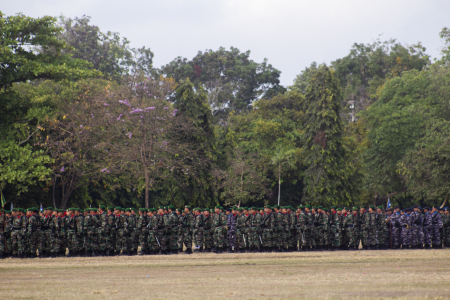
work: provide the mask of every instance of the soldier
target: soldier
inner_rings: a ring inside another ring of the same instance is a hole
[[[148,224],[147,209],[145,208],[139,208],[139,215],[136,226],[136,233],[138,236],[139,241],[139,245],[141,248],[139,255],[148,255]]]
[[[322,223],[323,237],[323,250],[329,250],[330,248],[330,244],[329,235],[330,231],[329,218],[329,213],[327,208],[322,208],[322,220],[321,225]]]
[[[191,206],[187,205],[186,205],[180,219],[180,232],[181,248],[183,248],[183,243],[186,248],[185,253],[186,254],[192,254],[192,237],[194,230],[194,216],[191,212]]]
[[[124,240],[125,246],[126,244],[125,251],[122,247],[123,252],[124,250],[128,256],[131,256],[135,254],[134,242],[135,236],[136,220],[134,216],[131,212],[131,208],[126,208],[125,213],[127,221],[127,223],[126,227],[124,231],[124,236],[125,242]]]
[[[65,220],[66,218],[64,209],[57,209],[58,214],[56,220],[58,224],[55,226],[58,228],[55,233],[55,237],[57,246],[57,251],[58,251],[56,255],[58,257],[64,257],[66,253],[67,242],[66,241],[66,228],[65,226],[66,222]]]
[[[401,218],[399,211],[400,211],[400,207],[398,205],[394,207],[394,211],[390,217],[391,227],[391,236],[393,247],[393,249],[400,249],[401,241],[401,234],[400,236],[401,231],[400,216]]]
[[[24,256],[24,252],[23,254],[24,248],[24,237],[26,230],[26,222],[21,208],[15,208],[16,214],[17,215],[13,218],[12,225],[11,237],[12,243],[12,254],[14,257],[23,258]]]
[[[361,242],[362,248],[362,250],[367,250],[368,248],[368,228],[370,220],[366,210],[366,208],[363,204],[361,207],[360,205],[359,224],[360,229],[359,232],[360,237],[359,238]]]
[[[42,252],[43,253],[39,252],[39,256],[43,258],[44,257],[49,257],[51,256],[51,252],[52,246],[54,241],[52,237],[53,233],[51,228],[50,227],[50,223],[52,223],[52,219],[55,217],[52,215],[53,207],[49,207],[44,210],[44,215],[42,227]]]
[[[6,224],[6,214],[4,209],[3,208],[0,212],[0,259],[4,259],[6,256],[6,236],[5,231],[6,233],[6,226],[3,224]]]
[[[377,248],[378,243],[377,232],[377,215],[375,210],[375,206],[371,205],[372,206],[369,206],[368,214],[366,211],[366,216],[365,220],[366,220],[367,240],[367,249],[372,250],[376,250]]]
[[[168,230],[165,226],[164,218],[165,214],[163,206],[160,206],[158,211],[157,218],[156,232],[155,239],[157,240],[161,255],[162,254],[170,254],[167,252],[166,237],[167,232],[168,234]]]
[[[449,209],[450,208],[446,207],[444,209],[444,217],[442,221],[443,223],[443,242],[445,247],[450,247],[450,218]]]
[[[263,251],[266,252],[272,252],[273,250],[273,232],[274,220],[274,216],[272,212],[271,206],[267,205],[266,205],[264,209],[264,214],[261,218],[261,222],[260,224],[262,241]],[[246,216],[242,214],[243,222],[243,232],[245,232],[246,223]],[[244,243],[246,243],[245,239],[244,238]],[[243,238],[245,237],[243,233]]]
[[[84,234],[82,244],[83,242],[83,247],[85,251],[84,257],[94,256],[94,245],[97,241],[95,235],[95,228],[97,224],[97,220],[93,215],[93,210],[91,211],[89,207],[84,210],[85,211],[85,215],[83,221]],[[87,212],[92,212],[90,214]]]
[[[401,231],[402,249],[409,249],[411,245],[411,232],[412,224],[411,219],[409,213],[409,209],[404,209],[403,213],[401,213],[400,221]]]
[[[107,236],[107,229],[108,223],[107,218],[107,214],[104,209],[106,209],[104,205],[99,205],[97,217],[98,222],[97,223],[97,233],[98,249],[98,253],[96,253],[100,256],[105,256],[106,254],[107,248],[106,244]]]
[[[245,253],[245,242],[244,238],[245,222],[246,218],[243,214],[243,209],[244,208],[240,207],[236,209],[236,252],[241,253]]]
[[[290,252],[298,250],[297,245],[297,223],[296,225],[297,220],[297,216],[295,212],[294,213],[294,208],[288,205],[287,212],[289,215],[290,221],[289,219],[290,231],[290,235],[291,237],[288,244],[288,251]]]
[[[280,228],[281,226],[280,237],[280,251],[285,252],[289,251],[288,250],[288,244],[291,237],[290,232],[290,217],[288,213],[287,212],[287,206],[284,206],[280,208],[281,217]]]
[[[432,216],[429,210],[430,210],[429,207],[424,207],[423,212],[424,210],[423,223],[423,227],[424,239],[425,249],[431,249],[431,234],[432,220]]]
[[[250,252],[256,253],[260,251],[260,231],[259,233],[261,222],[261,217],[260,215],[256,213],[256,207],[252,207],[250,211],[249,226],[250,226],[249,231],[248,239]]]
[[[348,235],[349,241],[349,246],[348,246],[350,250],[358,250],[359,242],[359,234],[358,230],[359,222],[358,209],[355,205],[352,209],[352,213],[348,214],[345,219],[343,224],[345,228]]]
[[[170,247],[168,248],[172,250],[172,254],[178,254],[178,241],[179,221],[177,215],[176,215],[174,206],[170,205],[168,208],[168,215],[170,219],[170,224],[169,243]]]
[[[111,206],[107,207],[106,226],[101,230],[104,230],[106,249],[106,256],[113,256],[115,255],[116,235],[116,227],[115,222],[114,207]]]
[[[204,224],[205,216],[202,212],[202,208],[196,207],[198,208],[194,208],[194,215],[193,232],[195,247],[194,253],[195,252],[203,252],[204,240]]]
[[[379,250],[383,250],[387,249],[386,246],[386,241],[387,234],[385,222],[385,215],[383,211],[383,206],[378,206],[377,208],[376,221],[377,243],[377,249]]]
[[[232,207],[231,212],[227,217],[227,223],[226,227],[227,229],[228,249],[228,253],[232,253],[235,251],[236,243],[236,217],[237,219],[236,211],[236,207]]]
[[[71,257],[76,256],[76,221],[75,219],[76,217],[74,213],[74,208],[69,208],[67,211],[67,215],[65,220],[66,236],[67,247],[69,251],[67,255],[67,257]]]
[[[305,232],[307,229],[306,223],[307,221],[307,216],[304,209],[306,209],[301,204],[298,208],[297,219],[297,232],[298,240],[298,251],[307,251],[309,250],[307,246],[305,234]]]
[[[222,214],[223,215],[220,211],[220,207],[218,204],[215,208],[215,213],[213,217],[212,223],[213,233],[213,239],[214,247],[212,251],[218,254],[222,253],[223,244],[223,228],[224,224],[222,222],[223,218]]]
[[[38,209],[36,208],[28,208],[29,216],[26,221],[27,222],[26,227],[26,232],[28,247],[28,257],[32,258],[36,258],[36,251],[38,248],[38,237],[39,233],[38,230],[40,227],[40,218],[37,213],[38,213]]]
[[[51,232],[51,248],[50,252],[52,258],[56,258],[60,253],[60,249],[61,245],[59,241],[58,237],[60,230],[60,220],[58,216],[58,211],[57,209],[53,209],[52,214],[52,216],[49,222],[49,228]],[[37,208],[35,210],[37,213]],[[40,218],[38,218],[39,220],[40,222]]]
[[[441,215],[438,211],[438,207],[433,205],[431,213],[431,227],[432,247],[435,248],[442,248],[441,240],[440,233],[441,235],[441,230],[443,226]]]
[[[147,227],[146,225],[147,231],[147,237],[146,244],[145,248],[147,249],[147,255],[153,255],[157,253],[158,247],[155,237],[155,233],[154,228],[156,225],[153,218],[153,208],[148,208],[145,213],[147,217]]]
[[[331,244],[332,246],[330,250],[332,250],[336,251],[340,250],[341,244],[341,235],[340,237],[341,229],[340,216],[342,213],[342,209],[337,207],[337,211],[334,207],[332,207],[332,211],[329,218],[330,222],[330,234]]]
[[[120,207],[115,207],[116,213],[115,222],[117,235],[116,238],[116,250],[118,255],[128,255],[127,250],[127,239],[128,237],[126,232],[128,224],[124,209]]]
[[[212,225],[213,218],[212,215],[212,210],[208,209],[205,209],[203,213],[204,217],[203,224],[203,242],[205,249],[206,252],[211,252],[214,245],[213,236],[214,230],[213,232]]]

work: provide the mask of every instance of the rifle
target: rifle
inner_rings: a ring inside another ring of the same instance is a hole
[[[155,236],[158,244],[161,248],[161,245],[157,236],[156,234]]]
[[[243,234],[242,234],[245,247],[247,247],[245,239],[245,235]]]
[[[83,249],[84,248],[85,248],[86,237],[84,237]]]
[[[262,246],[263,244],[262,239],[260,234],[259,236],[258,234],[261,244]]]

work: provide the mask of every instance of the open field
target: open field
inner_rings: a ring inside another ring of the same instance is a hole
[[[450,298],[450,250],[417,250],[389,251],[330,252],[238,254],[201,254],[187,255],[84,258],[7,259],[0,261],[0,299],[174,299],[237,298],[241,299],[254,298],[274,299],[279,298],[377,298],[392,297],[406,299],[422,298],[437,299]]]

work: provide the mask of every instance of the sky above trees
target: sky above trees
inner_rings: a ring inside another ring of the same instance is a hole
[[[346,55],[353,43],[371,43],[379,37],[383,40],[394,38],[403,43],[411,45],[420,41],[427,48],[427,52],[432,58],[438,57],[443,44],[438,35],[442,28],[448,25],[448,13],[450,9],[450,1],[442,0],[394,0],[364,1],[342,0],[338,1],[244,0],[223,0],[219,1],[193,0],[160,1],[148,0],[139,0],[131,1],[127,4],[118,0],[81,0],[77,1],[57,0],[23,0],[2,2],[2,12],[9,16],[21,12],[30,17],[41,17],[45,15],[75,17],[85,15],[91,16],[91,24],[99,26],[104,31],[118,32],[129,39],[132,47],[140,48],[145,46],[154,52],[153,67],[164,66],[178,56],[192,58],[200,51],[222,47],[228,48],[232,46],[244,51],[251,50],[250,58],[258,62],[268,57],[268,62],[281,71],[281,84],[285,86],[291,85],[296,76],[313,61],[328,63]]]

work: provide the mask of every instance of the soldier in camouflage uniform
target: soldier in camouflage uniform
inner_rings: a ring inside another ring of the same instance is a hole
[[[255,253],[260,251],[259,246],[260,248],[260,242],[259,237],[260,235],[261,215],[256,213],[256,207],[252,207],[250,211],[249,226],[250,224],[249,231],[249,236],[248,240],[249,244],[249,248],[250,252],[254,252]]]
[[[367,245],[368,249],[372,250],[376,250],[377,248],[378,243],[377,230],[378,226],[377,219],[377,215],[375,210],[375,206],[371,205],[367,214],[366,220],[368,220],[366,224],[367,230]]]
[[[411,220],[412,224],[411,233],[412,241],[412,245],[411,245],[413,249],[422,249],[423,247],[423,241],[422,220],[422,216],[418,208],[418,205],[413,205],[413,210],[410,215]]]
[[[191,254],[192,252],[192,237],[194,229],[194,216],[191,212],[191,207],[188,205],[186,205],[183,213],[180,219],[180,229],[179,231],[181,243],[181,248],[183,248],[183,243],[186,248],[185,253],[186,254]],[[202,241],[203,243],[203,239],[202,237]]]
[[[227,231],[228,249],[228,253],[232,253],[235,252],[236,248],[236,217],[237,219],[236,211],[236,207],[233,207],[230,214],[227,217],[227,225],[226,223]]]
[[[281,213],[281,222],[280,243],[280,249],[283,253],[288,251],[288,247],[289,241],[291,237],[290,226],[290,216],[287,211],[287,206],[285,206],[280,209]]]
[[[98,221],[97,226],[97,231],[98,251],[98,255],[102,256],[106,256],[107,247],[106,243],[107,239],[107,229],[106,229],[108,225],[107,217],[107,213],[105,211],[105,206],[103,205],[99,205],[97,217]]]
[[[294,207],[288,206],[287,211],[289,215],[290,221],[289,219],[290,239],[288,240],[287,251],[291,252],[297,250],[297,223],[296,225],[297,220],[297,216],[293,208]]]
[[[246,218],[244,214],[243,216],[243,208],[241,207],[236,209],[236,252],[240,253],[244,253],[245,251],[244,234],[245,228],[245,224]]]
[[[148,232],[149,232],[147,224],[148,225],[147,208],[140,208],[139,211],[139,217],[137,221],[136,228],[136,234],[138,235],[139,241],[139,245],[141,248],[139,255],[147,255],[148,253]]]
[[[391,227],[391,237],[392,241],[393,249],[400,249],[401,241],[401,234],[400,217],[401,217],[399,212],[400,210],[399,206],[395,206],[393,212],[390,217]]]
[[[55,217],[52,215],[53,207],[49,207],[44,210],[44,218],[41,218],[42,224],[42,254],[40,251],[39,256],[42,257],[50,257],[53,243],[52,242],[54,241],[52,237],[53,233],[52,229],[50,229],[50,223],[52,223],[52,219]]]
[[[76,217],[74,213],[74,208],[69,208],[67,212],[68,213],[65,220],[66,222],[65,226],[66,230],[66,237],[67,247],[69,250],[68,257],[76,256]]]
[[[85,212],[90,212],[90,214],[87,214],[84,218],[83,223],[84,233],[83,242],[85,253],[84,257],[95,256],[96,256],[97,238],[96,229],[98,221],[95,215],[94,216],[95,211],[94,207],[90,209],[86,207]]]
[[[376,221],[377,243],[377,248],[380,250],[385,249],[385,243],[386,245],[385,239],[387,238],[387,234],[385,222],[386,217],[383,211],[383,207],[382,206],[378,206],[377,208]]]
[[[106,221],[107,219],[107,224],[104,229],[104,231],[106,238],[106,254],[107,256],[111,256],[115,255],[116,243],[116,224],[115,219],[114,208],[112,207],[107,207],[107,214]]]
[[[4,259],[6,256],[6,245],[5,240],[6,242],[6,236],[5,232],[6,232],[4,224],[6,223],[6,215],[5,210],[2,209],[0,212],[0,259]]]
[[[121,251],[125,251],[128,256],[134,255],[134,244],[135,236],[136,220],[134,216],[133,216],[131,212],[131,208],[126,208],[125,213],[127,221],[127,225],[124,231],[124,235],[125,250],[123,247]]]
[[[431,229],[432,245],[433,249],[438,248],[442,248],[441,241],[441,230],[443,226],[441,214],[438,211],[438,207],[433,205],[431,213]]]
[[[356,206],[352,208],[352,213],[348,214],[344,221],[343,225],[345,228],[349,238],[349,249],[352,250],[357,250],[359,245],[359,227],[358,229],[359,223],[358,209]]]
[[[56,258],[60,253],[60,244],[58,238],[58,234],[60,230],[60,220],[58,216],[58,211],[59,210],[55,209],[52,212],[52,217],[49,222],[49,228],[51,231],[51,256],[52,258]]]
[[[368,222],[369,224],[368,218],[368,214],[366,210],[366,207],[364,205],[360,207],[359,222],[360,220],[359,227],[359,240],[361,241],[362,249],[367,251],[368,247],[368,240],[367,242],[368,236]]]
[[[130,216],[134,218],[134,226],[132,232],[131,230],[132,241],[133,239],[132,251],[131,255],[137,255],[139,243],[139,235],[136,228],[139,215],[136,214],[136,209],[132,207],[131,209],[130,207]]]
[[[149,254],[152,255],[158,254],[160,251],[160,247],[156,238],[157,234],[158,218],[156,212],[158,211],[154,208],[150,208],[148,214],[148,229],[149,227],[148,242]]]
[[[16,216],[13,218],[12,227],[11,237],[12,241],[12,252],[13,256],[17,257],[22,258],[24,254],[24,237],[26,230],[26,222],[22,209],[18,208],[16,210]]]
[[[322,211],[322,220],[323,240],[323,250],[329,250],[330,246],[330,228],[329,213],[327,208],[323,208]]]
[[[298,208],[297,213],[297,219],[296,223],[297,227],[298,247],[298,251],[306,251],[306,241],[305,237],[306,223],[307,216],[304,210],[304,206],[300,205]]]
[[[212,221],[213,221],[212,213],[210,212],[213,210],[205,209],[203,213],[204,217],[204,222],[203,229],[204,227],[203,234],[203,242],[205,249],[206,252],[211,252],[214,245],[213,234],[214,232],[212,227],[213,225]]]
[[[446,207],[444,209],[444,216],[442,220],[443,226],[443,243],[446,248],[450,247],[450,218],[449,209],[450,208]]]
[[[215,208],[215,213],[213,217],[212,223],[213,235],[213,239],[214,247],[212,251],[218,254],[222,253],[222,249],[224,245],[223,236],[223,225],[224,227],[223,221],[222,214],[220,211],[220,207],[218,204]]]
[[[28,245],[28,253],[30,258],[35,258],[36,256],[36,250],[38,249],[38,245],[39,239],[38,239],[40,224],[40,218],[38,214],[38,209],[36,208],[29,208],[28,210],[30,214],[26,221],[27,221],[26,228],[26,237]]]
[[[116,230],[117,234],[116,239],[116,250],[118,255],[128,255],[127,250],[127,246],[128,236],[126,231],[128,226],[127,217],[125,214],[125,210],[117,206],[116,211],[116,216],[115,220],[116,224]]]
[[[193,229],[195,248],[194,252],[202,252],[203,250],[204,236],[204,222],[205,218],[204,214],[201,213],[201,208],[196,207],[198,208],[194,208],[194,222]]]
[[[179,220],[177,214],[176,215],[174,206],[170,205],[168,208],[168,213],[170,220],[170,231],[168,239],[169,239],[169,249],[171,250],[172,254],[177,254],[178,252],[178,244]]]
[[[411,245],[411,232],[412,224],[411,219],[409,213],[409,209],[405,209],[401,215],[399,222],[400,222],[401,230],[402,249],[409,249]]]
[[[274,205],[274,211],[275,209],[274,216],[274,228],[272,237],[273,243],[273,247],[275,248],[275,252],[280,252],[281,250],[282,245],[281,241],[282,237],[281,235],[283,231],[283,216],[279,205]]]
[[[261,233],[263,249],[264,252],[272,252],[273,250],[273,232],[274,220],[274,216],[272,212],[271,206],[267,205],[266,205],[264,209],[264,214],[261,219],[260,227],[262,232]],[[243,226],[246,226],[245,221],[247,216],[243,215],[243,222],[244,222]]]
[[[332,246],[331,250],[337,251],[340,250],[341,244],[341,222],[340,217],[342,213],[342,209],[338,207],[335,211],[333,207],[329,218],[330,222],[330,234],[331,246]]]
[[[168,233],[168,229],[165,226],[164,218],[165,218],[164,208],[162,205],[159,209],[157,217],[157,231],[155,236],[159,241],[159,243],[161,254],[167,254],[166,235]]]

